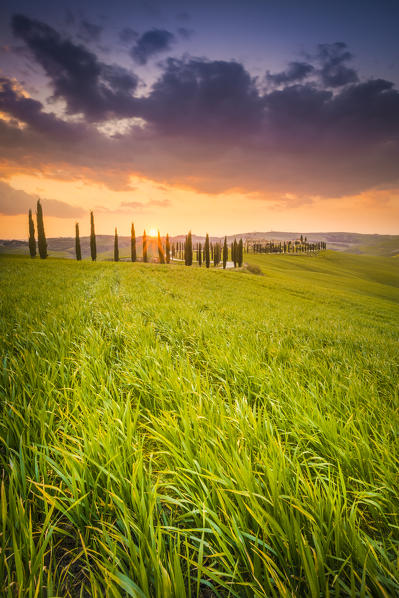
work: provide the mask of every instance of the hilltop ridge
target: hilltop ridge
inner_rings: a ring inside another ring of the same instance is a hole
[[[347,232],[314,232],[254,231],[229,235],[226,240],[230,243],[235,239],[243,238],[244,241],[248,239],[255,240],[265,239],[278,241],[291,240],[298,238],[302,235],[307,237],[308,241],[326,241],[328,249],[358,254],[373,255],[392,257],[399,255],[399,235],[366,234]],[[47,239],[49,255],[60,257],[73,258],[75,254],[75,237],[53,237]],[[0,240],[0,253],[22,255],[28,255],[28,243],[24,240]],[[114,235],[96,235],[98,256],[105,258],[110,257],[113,250]],[[130,236],[119,236],[119,247],[122,256],[128,255],[130,246]],[[89,237],[84,235],[81,239],[82,254],[84,258],[90,256]],[[193,244],[205,241],[205,235],[192,234]],[[185,234],[170,236],[171,242],[182,242],[185,238]],[[141,251],[142,241],[142,235],[136,237],[138,251]],[[223,240],[224,236],[210,236],[212,242]]]

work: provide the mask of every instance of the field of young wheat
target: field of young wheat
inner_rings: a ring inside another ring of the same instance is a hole
[[[264,274],[171,265],[79,262],[0,257],[1,295],[0,449],[1,467],[0,548],[0,595],[7,597],[217,598],[238,597],[391,597],[399,594],[399,399],[398,394],[399,276],[396,258],[373,258],[328,252],[318,256],[244,256]]]

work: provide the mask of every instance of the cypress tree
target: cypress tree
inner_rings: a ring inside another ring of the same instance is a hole
[[[234,262],[234,242],[232,242],[231,245],[231,261]]]
[[[215,243],[213,249],[214,253],[213,254],[214,267],[215,267],[219,264],[220,258],[220,247],[219,243]]]
[[[37,202],[37,221],[38,243],[39,255],[41,259],[47,259],[47,243],[44,229],[43,212],[41,204],[39,199]]]
[[[170,263],[171,251],[169,236],[167,232],[166,239],[166,263]]]
[[[204,248],[204,258],[206,267],[209,268],[210,266],[210,251],[209,236],[207,232]]]
[[[235,238],[234,243],[234,257],[233,261],[234,263],[234,267],[238,266],[237,265],[237,259],[238,257],[237,252],[238,254],[237,247],[237,242]]]
[[[241,238],[238,245],[238,266],[241,267],[242,267],[243,261],[243,250],[244,250],[243,246],[243,242],[242,238]]]
[[[226,236],[225,236],[223,248],[223,269],[226,269],[226,266],[228,258],[228,251],[227,240]]]
[[[192,235],[190,230],[186,238],[185,253],[185,263],[188,267],[192,265],[193,258],[192,241]]]
[[[131,261],[134,262],[135,262],[137,258],[136,253],[136,240],[134,223],[132,223],[131,226]]]
[[[114,261],[117,262],[119,261],[119,256],[118,239],[117,228],[115,228],[114,247]]]
[[[91,257],[92,261],[96,261],[97,252],[96,249],[96,240],[94,222],[94,216],[92,210],[90,213],[91,230],[90,235],[90,245]]]
[[[79,231],[79,225],[77,222],[75,225],[75,249],[76,257],[77,261],[81,261],[81,249]]]
[[[29,209],[29,250],[31,258],[34,258],[36,255],[36,248],[35,231],[33,218],[31,209]]]
[[[202,264],[202,245],[203,244],[199,243],[198,250],[198,264],[200,268]]]
[[[143,245],[143,249],[142,247],[143,255],[143,262],[147,262],[148,260],[147,249],[147,239],[146,232],[144,229],[143,237],[143,241],[142,239]]]
[[[160,231],[158,229],[158,250],[159,262],[163,264],[165,263],[165,257],[162,242],[160,235]]]

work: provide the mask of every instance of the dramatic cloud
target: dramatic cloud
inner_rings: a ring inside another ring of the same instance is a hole
[[[77,141],[84,135],[85,130],[85,126],[65,122],[51,114],[43,111],[43,105],[39,102],[23,95],[16,88],[14,83],[8,79],[0,77],[0,110],[21,122],[42,133],[54,136],[56,139],[64,141],[67,139]]]
[[[267,71],[266,77],[269,83],[273,85],[279,86],[283,84],[285,85],[302,81],[312,73],[315,69],[311,64],[303,62],[296,62],[294,61],[289,64],[287,69],[279,73],[272,74]]]
[[[145,32],[137,41],[131,50],[131,56],[139,65],[145,65],[150,58],[161,53],[170,50],[175,40],[175,35],[166,30],[156,29],[152,29],[152,30]]]
[[[103,119],[114,114],[129,116],[134,115],[134,100],[131,94],[137,88],[138,80],[136,76],[120,66],[108,65],[98,61],[97,57],[83,46],[62,38],[54,29],[43,23],[28,18],[22,15],[15,15],[12,20],[13,33],[25,42],[37,61],[43,68],[50,79],[54,90],[54,98],[61,98],[65,100],[69,113],[83,113],[91,120]]]
[[[240,63],[235,62],[217,61],[208,61],[201,59],[180,60],[169,59],[161,76],[153,87],[152,91],[142,106],[142,116],[157,127],[163,132],[178,135],[194,135],[200,138],[211,135],[217,141],[222,134],[224,140],[253,132],[258,128],[262,120],[262,101],[256,88],[254,80]]]
[[[322,83],[327,87],[340,87],[344,85],[358,81],[358,77],[355,70],[346,66],[346,63],[352,59],[352,55],[347,49],[347,45],[342,42],[337,42],[333,44],[319,44],[317,58],[321,65],[320,75]]]
[[[68,122],[46,110],[40,102],[28,97],[11,81],[3,79],[0,86],[0,110],[8,116],[0,122],[0,174],[20,169],[37,170],[52,177],[79,178],[100,181],[114,189],[129,189],[129,175],[140,175],[155,181],[216,193],[231,189],[290,197],[294,192],[297,202],[307,202],[312,195],[327,197],[358,193],[371,188],[388,188],[399,184],[399,94],[391,82],[380,79],[359,82],[357,73],[346,65],[352,56],[343,43],[319,45],[312,63],[292,62],[284,72],[269,75],[272,86],[263,92],[258,81],[239,62],[187,57],[183,59],[169,58],[164,63],[159,77],[147,92],[136,97],[137,78],[122,67],[105,64],[83,46],[61,38],[57,32],[46,25],[20,16],[13,19],[15,33],[25,41],[38,63],[42,65],[54,90],[54,96],[65,99],[69,113],[86,115],[80,123]],[[131,119],[118,135],[111,137],[101,133],[111,123],[114,127],[125,119]]]
[[[27,214],[29,209],[35,210],[38,197],[20,190],[16,190],[6,183],[0,180],[0,213],[4,215],[12,215]],[[41,199],[44,211],[46,215],[61,218],[72,218],[81,216],[85,214],[84,210],[78,207],[70,205],[65,202],[51,199]]]

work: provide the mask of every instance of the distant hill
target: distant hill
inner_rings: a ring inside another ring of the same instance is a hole
[[[255,232],[239,233],[227,236],[227,240],[230,244],[235,238],[245,240],[250,239],[259,241],[264,239],[280,241],[297,239],[302,234],[309,241],[326,241],[328,249],[358,254],[386,256],[399,256],[399,235],[385,235],[336,232],[303,233],[293,232],[273,231],[263,232],[253,231]],[[75,254],[75,239],[71,237],[48,238],[48,251],[50,256],[73,258]],[[0,240],[0,253],[20,255],[27,255],[29,251],[27,241],[15,240]],[[113,235],[96,235],[98,259],[112,259],[114,239]],[[123,236],[119,238],[119,247],[121,258],[128,258],[130,251],[130,237]],[[90,257],[89,237],[81,237],[82,258]],[[149,248],[150,253],[156,254],[156,239],[150,239]],[[183,242],[186,235],[178,235],[171,238],[171,242]],[[193,235],[193,243],[204,242],[205,236]],[[137,251],[140,256],[142,245],[142,236],[137,238]],[[222,241],[224,237],[211,237],[211,242]]]

